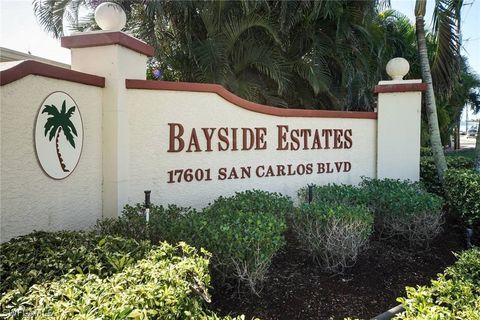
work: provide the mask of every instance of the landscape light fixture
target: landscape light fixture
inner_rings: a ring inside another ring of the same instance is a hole
[[[150,200],[151,190],[145,190],[144,192],[145,196],[144,205],[146,217],[146,221],[148,224],[149,220],[150,208],[151,204]]]

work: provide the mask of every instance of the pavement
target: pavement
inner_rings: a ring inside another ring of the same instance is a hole
[[[472,137],[464,135],[461,135],[460,138],[460,147],[461,149],[466,148],[475,148],[476,140],[476,136]]]

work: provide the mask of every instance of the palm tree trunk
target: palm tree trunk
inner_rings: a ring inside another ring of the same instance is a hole
[[[423,80],[427,85],[426,95],[425,100],[430,139],[430,143],[432,150],[433,156],[437,171],[437,174],[441,182],[443,183],[445,171],[446,171],[447,167],[440,136],[440,132],[438,123],[437,110],[429,62],[425,36],[424,21],[424,15],[416,15],[416,28],[417,44],[419,52],[422,75]]]
[[[460,143],[460,139],[461,121],[461,116],[458,116],[456,123],[456,127],[455,132],[456,130],[455,141],[455,150],[457,150],[461,148]]]
[[[71,170],[66,169],[66,165],[64,164],[62,156],[59,149],[59,137],[62,130],[62,127],[59,127],[59,130],[57,131],[56,140],[56,151],[59,162],[61,167],[64,173],[65,172],[69,172]]]
[[[476,172],[480,173],[480,123],[479,123],[476,140],[475,152],[475,156],[474,169]]]

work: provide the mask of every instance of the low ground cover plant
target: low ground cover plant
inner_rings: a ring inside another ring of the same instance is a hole
[[[159,241],[166,241],[173,243],[184,241],[198,248],[204,248],[212,253],[211,266],[220,282],[233,280],[238,284],[246,285],[252,292],[256,293],[260,291],[267,271],[273,257],[285,244],[284,233],[286,229],[286,216],[293,211],[293,203],[289,198],[276,193],[256,190],[235,193],[232,197],[220,197],[207,207],[200,211],[172,206],[165,207],[159,206],[152,206],[150,212],[150,221],[147,226],[141,206],[127,206],[122,217],[112,220],[103,220],[98,222],[96,230],[101,234],[111,234],[140,239],[148,239],[155,243]]]
[[[478,224],[480,221],[480,173],[476,172],[473,170],[460,170],[450,169],[446,171],[445,180],[445,188],[447,200],[451,210],[457,216],[467,225]]]
[[[203,302],[209,300],[207,289],[210,279],[208,272],[208,262],[209,254],[203,251],[199,252],[193,248],[183,243],[173,246],[166,243],[161,243],[150,251],[145,258],[106,278],[102,278],[92,273],[81,273],[68,275],[54,281],[41,283],[31,287],[25,295],[18,296],[17,290],[12,290],[2,297],[0,305],[3,313],[11,316],[15,319],[20,319],[24,316],[37,319],[162,319],[216,319],[220,318],[204,311]]]
[[[346,268],[353,266],[362,250],[366,248],[369,238],[373,231],[373,215],[371,211],[365,207],[361,206],[323,203],[325,204],[304,204],[298,209],[294,215],[293,222],[294,229],[297,236],[302,245],[312,256],[319,265],[326,271],[340,273],[344,272]]]
[[[420,319],[480,319],[480,251],[477,247],[464,252],[458,256],[458,261],[452,266],[446,269],[437,279],[432,281],[430,286],[419,286],[415,288],[407,287],[407,297],[398,299],[405,309],[405,311],[394,319],[403,319],[407,320]]]
[[[71,231],[63,231],[59,232],[36,232],[13,239],[0,245],[0,290],[2,294],[12,289],[16,289],[23,295],[32,285],[46,281],[53,280],[70,273],[75,274],[95,274],[102,278],[107,277],[133,264],[138,260],[144,258],[152,246],[146,242],[109,236],[95,235],[91,233]]]

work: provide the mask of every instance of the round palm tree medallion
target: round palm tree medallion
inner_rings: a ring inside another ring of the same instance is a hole
[[[37,157],[42,168],[47,175],[55,179],[61,179],[65,178],[73,172],[79,161],[83,144],[83,125],[79,109],[74,100],[67,93],[58,91],[50,94],[42,103],[38,112],[35,128],[35,145]]]

